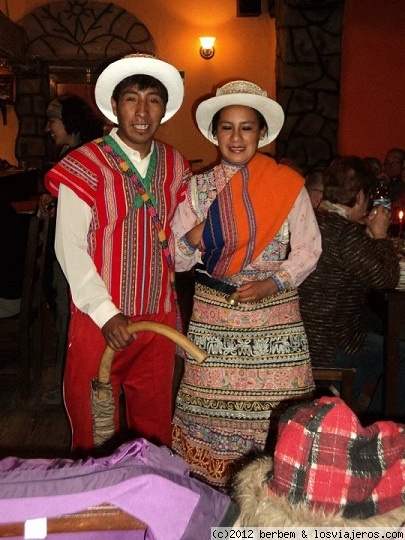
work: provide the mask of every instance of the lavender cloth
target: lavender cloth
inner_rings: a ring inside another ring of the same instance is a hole
[[[120,531],[82,531],[79,533],[72,534],[71,532],[65,533],[57,533],[47,534],[46,540],[145,540],[147,537],[144,530],[138,529],[140,530]],[[15,536],[7,538],[9,540],[26,540],[23,536]]]
[[[189,476],[187,464],[178,456],[173,455],[167,448],[159,448],[142,438],[123,445],[108,458],[77,460],[24,460],[12,457],[0,461],[0,523],[22,522],[31,519],[44,517],[48,518],[84,510],[89,507],[104,503],[113,504],[147,524],[148,528],[144,537],[148,540],[190,540],[210,538],[210,528],[220,524],[231,504],[230,498]]]

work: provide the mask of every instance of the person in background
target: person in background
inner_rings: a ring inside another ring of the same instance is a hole
[[[383,166],[380,160],[376,157],[371,156],[363,158],[363,162],[366,164],[373,181],[372,188],[371,188],[369,201],[367,209],[367,213],[371,210],[374,204],[374,198],[377,187],[383,182],[389,189],[390,183],[390,179],[383,170]],[[366,319],[367,317],[367,324],[370,330],[382,334],[384,325],[381,315],[381,303],[374,290],[370,290],[368,294],[368,301]],[[393,216],[391,211],[391,221]]]
[[[391,148],[387,153],[383,164],[385,173],[386,173],[390,180],[391,201],[394,202],[404,193],[405,189],[405,184],[402,180],[402,169],[404,164],[405,158],[405,150],[398,148]]]
[[[301,175],[303,175],[303,173],[302,169],[294,159],[288,157],[284,157],[280,159],[279,164],[285,165],[289,167],[297,172]]]
[[[24,273],[26,242],[26,235],[24,231],[24,227],[20,217],[10,203],[0,200],[0,309],[0,318],[11,317],[19,313],[21,300],[22,285]]]
[[[67,281],[57,260],[54,249],[57,198],[49,193],[43,193],[39,200],[39,211],[44,215],[50,215],[49,231],[44,278],[44,290],[47,302],[55,320],[57,336],[57,343],[55,367],[55,388],[43,394],[42,401],[49,404],[62,404],[62,374],[65,355],[69,314],[69,289]],[[103,121],[100,115],[96,114],[88,103],[80,96],[69,94],[64,94],[52,100],[46,109],[47,122],[45,130],[50,136],[61,160],[72,149],[103,135]]]
[[[376,157],[364,157],[363,160],[369,169],[370,171],[377,179],[382,175],[383,171],[382,164],[380,160]]]
[[[371,190],[371,194],[369,202],[368,210],[371,210],[373,203],[373,196],[378,186],[383,182],[389,189],[390,183],[390,179],[387,174],[383,172],[383,167],[381,161],[376,157],[364,157],[363,161],[367,167],[370,175],[371,175],[373,180],[373,184]]]
[[[271,411],[284,400],[301,399],[311,393],[314,387],[306,337],[299,310],[297,287],[314,269],[321,251],[320,234],[302,175],[256,150],[274,140],[283,126],[284,116],[282,108],[257,85],[248,81],[233,81],[218,89],[216,96],[201,103],[196,112],[197,125],[204,136],[219,147],[222,161],[214,168],[192,178],[184,200],[179,206],[172,224],[176,240],[176,270],[181,271],[195,266],[196,285],[188,337],[209,354],[201,365],[188,356],[177,397],[173,425],[173,449],[187,461],[192,472],[214,486],[226,490],[234,467],[250,453],[264,449],[269,430]]]
[[[394,288],[399,281],[399,262],[393,243],[388,237],[388,228],[390,224],[390,211],[382,206],[375,207],[367,214],[367,207],[374,180],[360,157],[345,156],[335,158],[324,172],[324,198],[316,214],[322,237],[322,252],[316,268],[299,287],[300,305],[303,320],[308,337],[311,360],[314,366],[347,367],[356,367],[353,401],[355,408],[363,413],[371,398],[367,389],[374,389],[383,369],[383,336],[369,329],[367,313],[367,295],[370,289]],[[377,391],[370,410],[381,411],[381,393]],[[401,362],[405,361],[404,349],[401,351]]]
[[[399,223],[399,214],[402,210],[403,213],[402,218],[405,224],[405,162],[404,160],[401,172],[401,179],[404,186],[404,190],[400,196],[392,203],[392,216],[391,220],[395,223]],[[404,238],[401,238],[402,242],[405,246]]]
[[[57,256],[69,283],[72,297],[72,305],[64,379],[64,399],[72,430],[72,450],[75,455],[86,455],[94,450],[94,445],[90,391],[92,379],[97,376],[102,354],[108,344],[116,352],[110,374],[115,404],[115,426],[118,433],[120,412],[119,399],[122,389],[125,397],[126,425],[132,436],[143,437],[157,444],[171,446],[172,382],[176,345],[164,336],[151,332],[142,332],[134,338],[127,328],[130,323],[141,320],[153,321],[176,327],[180,318],[173,282],[174,270],[174,247],[170,224],[190,174],[189,164],[181,154],[170,146],[153,139],[159,126],[171,118],[181,106],[184,94],[184,85],[178,69],[149,55],[134,54],[113,62],[100,74],[95,87],[96,103],[101,112],[117,126],[106,136],[69,152],[45,177],[46,186],[58,200],[55,247]]]
[[[314,209],[318,208],[323,198],[323,182],[324,168],[320,167],[317,167],[308,172],[305,176],[305,186],[307,190],[312,205]]]
[[[103,121],[101,116],[97,115],[89,104],[84,99],[79,96],[71,94],[64,94],[52,100],[49,104],[46,110],[47,122],[45,127],[45,131],[50,137],[54,145],[58,155],[58,161],[72,149],[76,148],[82,144],[93,140],[103,135]],[[41,196],[39,204],[40,210],[53,216],[55,212],[54,208],[56,203],[56,199],[51,193],[45,193]]]

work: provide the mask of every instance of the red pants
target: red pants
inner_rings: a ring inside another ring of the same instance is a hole
[[[168,338],[152,332],[140,332],[132,343],[121,351],[115,353],[112,365],[110,379],[113,386],[115,405],[115,427],[119,431],[119,394],[122,387],[125,395],[127,428],[134,432],[134,437],[142,437],[156,444],[171,446],[172,386],[176,345]],[[92,425],[90,391],[92,378],[97,376],[102,354],[107,344],[101,331],[88,315],[74,309],[70,322],[67,354],[64,376],[64,400],[72,431],[72,450],[82,454],[94,448]],[[140,320],[150,320],[160,322],[175,328],[175,313],[144,316],[131,318],[133,322]]]

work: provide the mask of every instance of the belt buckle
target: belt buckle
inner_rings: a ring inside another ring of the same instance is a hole
[[[238,292],[234,291],[236,292],[231,293],[230,295],[226,296],[226,300],[232,307],[236,307],[238,305],[239,301],[239,297]]]

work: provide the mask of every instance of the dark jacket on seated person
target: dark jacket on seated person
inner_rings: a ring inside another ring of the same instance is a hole
[[[339,347],[352,356],[359,352],[367,336],[366,315],[367,292],[371,289],[381,289],[395,287],[399,279],[399,268],[398,259],[392,241],[388,239],[374,239],[367,235],[363,225],[350,221],[340,214],[331,210],[328,204],[325,200],[316,214],[322,237],[322,253],[315,270],[306,279],[299,288],[301,312],[309,342],[309,349],[313,365],[334,365],[334,347]]]

